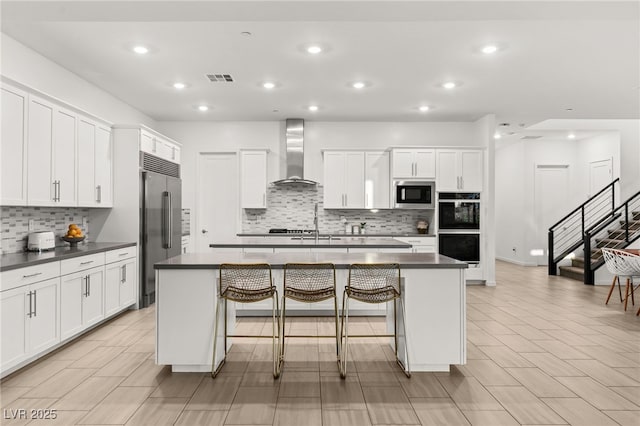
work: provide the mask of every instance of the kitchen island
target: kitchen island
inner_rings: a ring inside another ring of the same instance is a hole
[[[171,365],[173,371],[192,372],[210,371],[212,354],[214,309],[217,298],[217,281],[220,263],[269,263],[273,269],[274,280],[282,295],[282,269],[285,264],[291,262],[330,262],[336,265],[337,291],[340,305],[344,286],[348,277],[348,266],[353,263],[400,263],[406,313],[408,344],[412,371],[448,371],[451,364],[466,364],[466,292],[464,276],[467,264],[437,254],[425,253],[322,253],[298,252],[294,253],[202,253],[181,255],[155,264],[156,274],[157,331],[156,362],[163,365]],[[227,317],[231,335],[235,321],[234,304],[230,302]],[[392,331],[393,321],[392,310],[388,308],[387,326]],[[222,345],[218,345],[219,351],[216,355],[216,364],[223,358]],[[314,309],[308,309],[308,315],[314,315]],[[224,335],[220,327],[219,340]]]
[[[346,253],[351,249],[407,249],[411,248],[411,244],[392,239],[372,238],[345,236],[321,235],[317,238],[311,235],[300,235],[287,238],[279,238],[275,239],[265,238],[240,238],[238,241],[214,243],[208,246],[212,248],[263,249],[284,249],[307,249],[311,250],[318,249],[335,249]]]

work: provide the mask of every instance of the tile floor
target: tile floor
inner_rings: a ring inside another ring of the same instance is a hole
[[[387,424],[426,425],[640,425],[640,318],[631,310],[625,313],[615,295],[608,307],[604,305],[607,288],[587,286],[561,277],[547,277],[544,268],[525,268],[499,262],[497,287],[468,286],[468,364],[451,368],[451,373],[417,373],[407,380],[392,361],[394,355],[380,339],[354,340],[350,348],[353,358],[346,381],[338,378],[334,349],[329,339],[288,339],[284,373],[278,381],[272,380],[269,340],[245,339],[234,347],[222,372],[215,381],[207,374],[172,374],[168,367],[154,365],[154,309],[130,311],[31,366],[6,378],[1,384],[2,424],[70,424],[283,425],[383,425]],[[290,323],[291,334],[329,333],[333,327],[329,319],[298,318]],[[56,420],[9,420],[13,409],[56,409]],[[354,332],[383,332],[384,324],[380,318],[353,319]],[[264,319],[241,319],[237,328],[247,332],[271,333]]]

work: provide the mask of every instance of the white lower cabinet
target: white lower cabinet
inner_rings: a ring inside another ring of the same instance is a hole
[[[394,239],[407,243],[412,245],[409,252],[414,253],[436,253],[436,237],[430,236],[421,237],[410,237],[406,238],[402,237],[394,237]]]
[[[136,259],[135,257],[111,263],[106,264],[105,289],[105,316],[109,316],[124,308],[128,307],[136,302],[136,296],[135,292],[137,279]],[[135,249],[131,252],[135,256]]]
[[[60,341],[58,316],[59,277],[1,292],[0,294],[0,311],[2,339],[1,350],[1,368],[3,372],[33,355],[41,352],[54,345]]]
[[[62,277],[61,286],[61,299],[60,303],[61,311],[61,335],[62,339],[73,336],[84,329],[98,322],[104,318],[103,302],[104,294],[104,267],[102,266],[71,274]]]

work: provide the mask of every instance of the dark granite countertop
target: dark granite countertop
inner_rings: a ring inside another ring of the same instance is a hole
[[[354,263],[398,263],[402,269],[463,269],[468,268],[468,264],[445,256],[433,253],[311,253],[307,252],[293,253],[201,253],[184,254],[154,264],[154,269],[216,269],[223,263],[267,263],[276,269],[281,269],[286,263],[305,262],[329,262],[334,264],[337,269],[345,269]]]
[[[90,242],[86,244],[79,244],[77,248],[65,247],[58,247],[53,250],[39,253],[37,252],[24,252],[7,254],[3,254],[0,258],[0,272],[56,261],[92,254],[128,247],[135,246],[136,242],[128,242],[100,243]]]
[[[330,236],[335,237],[348,237],[357,238],[364,237],[369,238],[400,237],[436,237],[435,234],[404,233],[376,233],[356,234],[334,233],[321,233],[320,236],[326,237]],[[308,233],[302,234],[280,233],[241,233],[236,235],[239,237],[278,237],[309,236],[313,235]]]
[[[344,236],[329,237],[325,236],[316,241],[314,237],[310,236],[299,237],[291,236],[287,239],[247,238],[240,238],[239,241],[209,244],[209,247],[216,248],[318,248],[360,248],[364,247],[369,248],[408,248],[413,247],[409,244],[393,239],[376,239]]]

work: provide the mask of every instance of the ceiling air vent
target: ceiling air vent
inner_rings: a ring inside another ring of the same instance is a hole
[[[543,137],[539,135],[528,135],[520,138],[522,140],[533,140],[538,139]]]
[[[233,77],[229,74],[206,74],[206,77],[212,82],[217,82],[230,83],[234,81]]]

